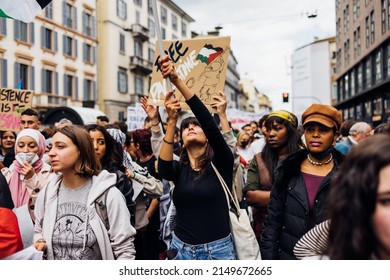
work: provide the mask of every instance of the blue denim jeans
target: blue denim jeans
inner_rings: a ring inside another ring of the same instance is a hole
[[[188,244],[183,242],[174,234],[170,245],[170,249],[177,250],[177,255],[172,259],[177,260],[235,260],[236,258],[233,242],[231,235],[229,234],[227,237],[214,241],[207,243],[195,245]]]

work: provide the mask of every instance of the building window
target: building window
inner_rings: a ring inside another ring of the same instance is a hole
[[[78,99],[77,84],[78,84],[77,82],[78,80],[74,73],[70,74],[64,74],[64,96],[72,98],[77,100]]]
[[[187,25],[186,23],[182,21],[181,24],[181,37],[182,35],[185,39],[187,36]]]
[[[356,13],[358,19],[360,15],[360,0],[356,0]]]
[[[374,11],[371,11],[370,15],[371,19],[370,26],[371,24],[371,43],[372,45],[375,41],[375,26]]]
[[[341,20],[339,17],[336,24],[336,38],[339,43],[340,38],[340,34]]]
[[[7,70],[8,66],[7,61],[6,59],[0,58],[0,78],[1,76],[0,83],[0,87],[3,88],[7,88],[8,86],[8,74]]]
[[[46,28],[42,26],[41,29],[41,46],[44,50],[45,49],[53,51],[57,51],[58,47],[58,37],[57,32],[55,32],[50,29]]]
[[[162,35],[162,39],[166,39],[166,29],[165,28],[161,28]]]
[[[371,100],[367,100],[369,101],[364,102],[364,116],[367,117],[371,117],[372,115],[372,111]]]
[[[344,91],[345,95],[344,96],[345,98],[349,98],[350,97],[349,86],[349,76],[347,73],[344,77]]]
[[[348,57],[347,50],[347,42],[345,42],[344,45],[344,66],[345,68],[348,64],[347,57]]]
[[[353,69],[350,74],[350,88],[351,96],[354,96],[355,94],[355,73]]]
[[[14,88],[27,89],[34,90],[35,88],[35,74],[34,67],[27,64],[15,62],[14,69],[15,70],[14,75]]]
[[[149,15],[153,15],[153,5],[152,0],[148,0],[147,3],[148,1],[148,13]]]
[[[343,32],[345,35],[347,28],[347,20],[346,11],[344,8],[343,13]]]
[[[161,6],[160,8],[160,12],[161,22],[165,24],[167,24],[167,9],[165,7]]]
[[[50,70],[46,69],[42,69],[42,92],[45,93],[54,94],[54,72]]]
[[[53,2],[51,2],[44,8],[45,14],[45,18],[52,20],[53,20]]]
[[[35,43],[34,42],[34,23],[26,23],[19,21],[14,21],[14,30],[15,40],[20,41],[31,44]]]
[[[92,45],[85,43],[83,43],[83,58],[84,62],[92,64],[96,63],[95,62],[95,47],[92,46]]]
[[[361,104],[358,104],[356,107],[356,118],[357,120],[361,120],[362,118],[362,108]]]
[[[140,7],[142,7],[142,0],[134,0],[134,4]]]
[[[375,79],[376,83],[380,82],[382,79],[382,54],[381,50],[379,50],[376,55],[375,64]]]
[[[135,23],[137,24],[141,24],[141,15],[139,11],[135,11]]]
[[[126,53],[125,52],[125,35],[121,33],[118,35],[120,35],[119,40],[119,52],[122,54]]]
[[[73,29],[77,29],[77,8],[72,6],[71,4],[64,2],[63,3],[63,25],[66,27]]]
[[[370,32],[369,21],[369,17],[367,16],[365,20],[366,28],[366,48],[368,48],[370,43],[369,30]]]
[[[135,75],[135,94],[139,95],[143,95],[144,91],[143,77],[139,75]]]
[[[178,30],[178,19],[176,15],[172,14],[172,29],[176,31]]]
[[[89,79],[84,79],[84,86],[83,99],[84,101],[88,101],[92,100],[96,101],[95,90],[95,83],[93,80]]]
[[[351,40],[347,39],[346,46],[346,65],[349,65],[350,61],[350,41]]]
[[[379,98],[374,99],[373,102],[373,113],[374,117],[376,115],[382,115],[383,109],[382,102],[382,98],[379,97]]]
[[[117,16],[122,19],[127,19],[127,2],[126,4],[125,0],[117,0]]]
[[[149,37],[153,38],[154,36],[155,38],[155,22],[153,20],[149,19],[148,18],[148,23]]]
[[[389,78],[390,76],[390,42],[387,46],[386,50],[388,51],[386,53],[387,57],[387,61],[385,65],[386,68],[387,66],[387,78]]]
[[[143,46],[142,42],[135,40],[134,43],[134,55],[140,58],[143,58]]]
[[[356,58],[357,54],[357,32],[355,31],[353,32],[353,36],[354,44],[353,42],[354,50],[354,58]]]
[[[361,53],[361,38],[360,25],[357,29],[357,55],[359,56]]]
[[[148,60],[152,62],[154,61],[154,58],[155,52],[153,48],[149,48],[148,56]]]
[[[357,80],[358,92],[361,92],[363,88],[363,69],[362,64],[360,64],[358,65]]]
[[[83,12],[82,16],[83,24],[83,34],[84,34],[91,37],[95,37],[95,17],[88,13],[84,12]]]
[[[370,56],[365,62],[365,76],[366,84],[365,88],[367,89],[371,87],[372,83],[372,77],[371,72],[372,74],[371,67],[371,63]]]
[[[65,35],[63,35],[63,52],[65,56],[67,56],[75,58],[77,57],[77,40]]]
[[[128,91],[128,79],[127,70],[123,68],[119,68],[118,73],[118,91],[121,93],[127,93]]]
[[[350,31],[349,30],[349,5],[346,5],[346,32]]]
[[[381,7],[382,7],[381,12],[381,28],[382,26],[381,30],[383,35],[386,31],[386,0],[382,0]]]

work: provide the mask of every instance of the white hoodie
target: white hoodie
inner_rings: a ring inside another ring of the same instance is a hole
[[[130,215],[127,209],[125,199],[121,192],[116,188],[116,174],[103,170],[99,175],[92,177],[92,186],[88,195],[87,204],[87,220],[96,236],[103,260],[122,259],[135,259],[134,237],[136,233],[135,229],[130,223]],[[35,229],[34,242],[42,237],[47,243],[47,259],[54,259],[52,247],[52,237],[56,218],[58,197],[58,191],[62,179],[62,175],[55,175],[53,178],[39,195],[35,207]],[[107,213],[110,226],[108,232],[96,211],[95,206],[95,200],[106,191],[108,190],[106,201]]]

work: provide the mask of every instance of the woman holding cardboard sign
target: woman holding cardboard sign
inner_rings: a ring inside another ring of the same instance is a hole
[[[196,117],[188,117],[181,122],[180,131],[180,138],[183,146],[179,162],[173,159],[173,144],[175,129],[181,107],[173,92],[169,91],[164,102],[169,118],[166,132],[162,145],[158,162],[158,171],[164,179],[174,182],[175,186],[173,194],[173,200],[177,210],[174,234],[170,247],[168,258],[177,260],[236,259],[236,257],[229,226],[229,217],[225,194],[218,178],[212,167],[213,162],[227,184],[231,188],[232,184],[233,154],[224,139],[213,118],[207,109],[197,96],[191,91],[179,77],[171,60],[166,56],[160,60],[162,75],[169,78],[183,96]]]

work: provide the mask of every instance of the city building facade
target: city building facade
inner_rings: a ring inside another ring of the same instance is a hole
[[[336,107],[343,112],[343,120],[350,119],[361,120],[376,125],[386,120],[390,115],[390,1],[386,0],[336,0],[336,34],[337,56],[337,102]]]
[[[334,98],[335,84],[336,47],[335,37],[329,37],[331,38],[320,39],[316,38],[312,43],[301,47],[294,51],[292,55],[292,92],[289,96],[292,106],[292,111],[298,118],[300,120],[302,114],[307,107],[314,103],[317,103],[331,105]]]

